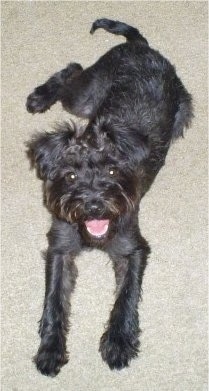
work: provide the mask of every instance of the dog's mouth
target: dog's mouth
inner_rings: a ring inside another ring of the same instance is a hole
[[[102,238],[107,234],[109,226],[110,220],[106,219],[100,220],[95,219],[93,220],[89,220],[85,221],[85,225],[88,232],[91,236],[98,239]]]

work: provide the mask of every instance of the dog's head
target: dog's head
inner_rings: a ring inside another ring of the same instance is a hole
[[[77,223],[80,231],[84,236],[93,241],[101,241],[109,236],[120,216],[136,209],[139,201],[139,194],[138,165],[139,155],[135,158],[126,154],[118,148],[114,140],[112,140],[106,131],[98,132],[87,128],[84,132],[66,124],[53,133],[44,133],[36,135],[28,144],[28,153],[32,166],[36,168],[38,176],[44,181],[44,198],[47,208],[58,217],[72,223]]]

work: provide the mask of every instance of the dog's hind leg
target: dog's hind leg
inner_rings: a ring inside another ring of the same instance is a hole
[[[111,81],[107,70],[101,66],[101,68],[96,64],[84,70],[82,69],[81,65],[75,63],[71,63],[64,69],[50,77],[45,83],[37,87],[27,98],[26,107],[30,113],[42,113],[49,109],[54,104],[59,101],[63,104],[64,109],[77,116],[83,118],[91,118],[97,110],[106,95],[108,89],[111,84]]]
[[[81,65],[76,63],[71,63],[64,69],[58,72],[53,75],[43,84],[39,86],[29,95],[27,99],[26,106],[27,110],[31,113],[42,113],[49,109],[49,108],[59,100],[63,90],[67,84],[69,84],[72,79],[76,77],[81,73],[83,69]]]

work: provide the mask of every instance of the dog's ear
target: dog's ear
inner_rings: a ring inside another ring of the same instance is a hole
[[[116,123],[112,124],[110,121],[108,122],[104,120],[100,120],[99,127],[100,132],[105,133],[107,138],[114,147],[120,152],[121,156],[127,157],[128,160],[133,162],[133,164],[138,165],[143,159],[147,158],[150,152],[150,147],[149,140],[148,136],[141,134],[137,128],[137,126],[129,127],[121,123],[116,124]]]
[[[130,151],[130,155],[133,161],[134,162],[138,165],[142,160],[148,158],[148,157],[150,153],[150,146],[148,136],[138,135],[132,153]]]
[[[132,134],[127,136],[124,131],[124,133],[119,132],[114,134],[110,134],[110,137],[115,144],[120,153],[122,159],[127,159],[127,160],[133,167],[137,168],[141,161],[145,159],[149,156],[150,152],[150,146],[148,137],[140,134],[136,132],[132,132]],[[112,138],[115,137],[115,139]]]
[[[130,146],[130,144],[123,145],[123,146],[122,150],[120,147],[120,154],[122,162],[131,170],[134,172],[138,172],[140,166],[143,161],[143,160],[147,159],[150,153],[150,148],[148,139],[145,137],[137,137],[137,142],[134,146]]]
[[[53,180],[55,177],[59,166],[59,162],[61,161],[64,150],[69,147],[70,142],[75,131],[75,130],[68,126],[52,133],[43,132],[45,133],[38,133],[32,137],[30,141],[26,143],[27,149],[26,153],[31,163],[31,167],[36,169],[37,174],[39,178],[44,180],[49,179]]]

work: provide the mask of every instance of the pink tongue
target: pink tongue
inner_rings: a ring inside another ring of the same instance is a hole
[[[89,221],[85,221],[85,223],[87,230],[91,235],[96,236],[100,236],[104,235],[107,231],[108,230],[109,220],[91,220]]]

